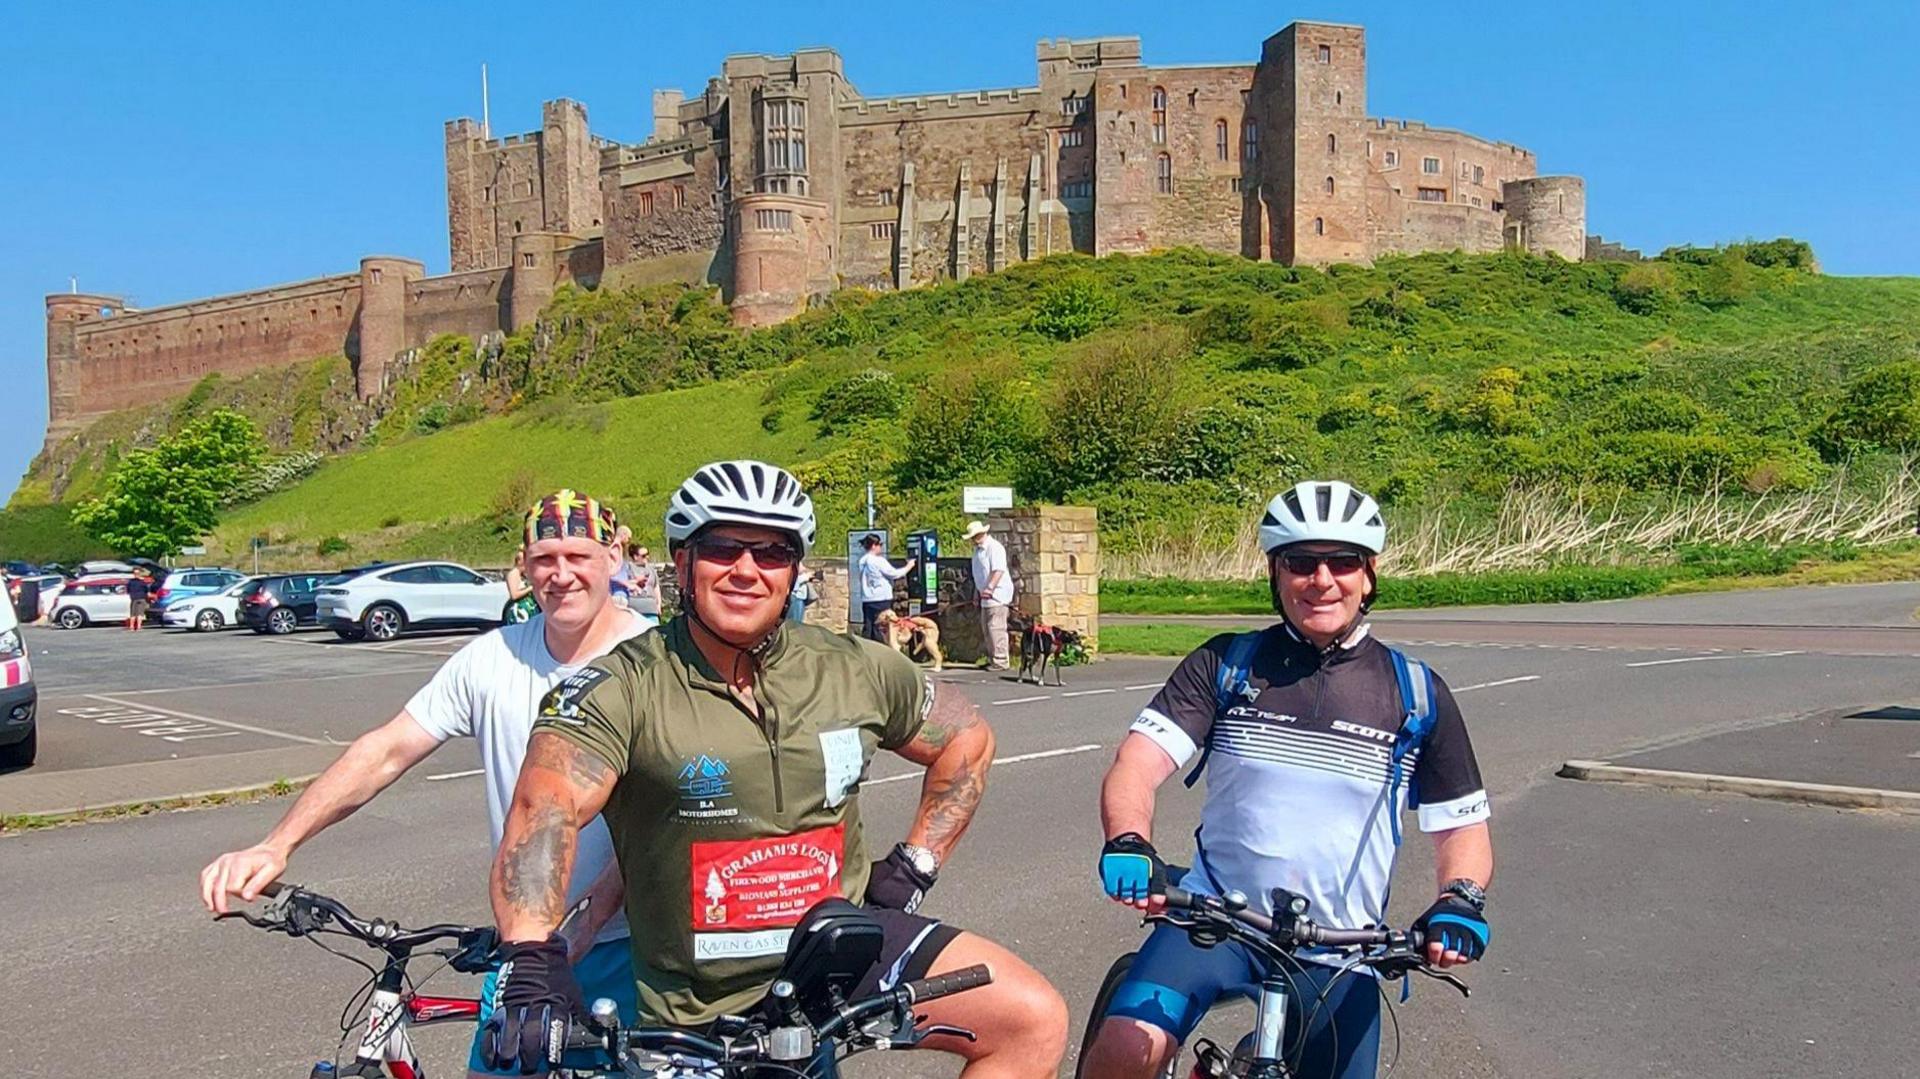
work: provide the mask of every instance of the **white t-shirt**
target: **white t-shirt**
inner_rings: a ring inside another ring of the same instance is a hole
[[[997,540],[989,536],[975,548],[971,557],[972,575],[976,590],[995,604],[1005,605],[1013,602],[1014,588],[1004,546]],[[995,569],[1000,572],[1001,577],[989,596],[986,591],[987,583]]]
[[[895,568],[878,549],[862,556],[858,564],[860,572],[861,597],[864,602],[889,602],[895,597],[892,581],[905,576],[907,570]]]
[[[604,651],[572,664],[560,664],[551,654],[544,641],[544,615],[536,615],[524,623],[504,625],[477,638],[451,657],[407,704],[406,711],[425,732],[441,741],[467,735],[477,739],[483,767],[492,847],[497,851],[539,704],[550,689]],[[570,908],[616,857],[605,821],[597,817],[581,830],[567,901]],[[600,931],[595,943],[629,937],[624,910],[616,912]],[[630,613],[631,627],[611,645],[653,629],[653,620]]]

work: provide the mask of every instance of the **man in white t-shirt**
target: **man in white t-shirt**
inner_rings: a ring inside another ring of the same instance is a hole
[[[963,536],[975,545],[971,561],[972,576],[981,609],[981,624],[990,670],[1009,670],[1008,617],[1015,593],[1004,546],[990,535],[988,525],[976,519],[969,524]]]
[[[878,615],[891,607],[894,597],[894,582],[913,570],[918,559],[910,559],[903,567],[895,568],[885,555],[881,540],[877,534],[869,534],[861,542],[865,552],[858,562],[859,582],[863,616],[863,636],[885,644],[885,640],[878,623]]]
[[[497,847],[539,704],[548,691],[616,645],[651,629],[654,621],[611,602],[609,584],[622,559],[613,544],[616,527],[613,510],[578,492],[564,489],[540,501],[525,517],[522,557],[542,614],[482,635],[451,657],[394,719],[359,738],[311,784],[261,844],[215,858],[200,875],[204,903],[216,913],[227,911],[231,895],[249,903],[284,872],[292,852],[321,831],[352,813],[452,737],[474,737],[480,750],[492,844]],[[621,878],[604,821],[597,818],[582,830],[567,899],[569,907],[589,898],[585,912],[568,927],[568,951],[578,979],[589,998],[605,996],[619,1002],[624,1022],[635,1020],[635,992]],[[489,974],[478,1031],[484,1028],[493,977]],[[476,1044],[468,1065],[474,1074],[484,1074]]]

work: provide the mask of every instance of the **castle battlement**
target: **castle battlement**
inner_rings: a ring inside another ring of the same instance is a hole
[[[862,98],[838,103],[838,107],[843,114],[851,113],[857,117],[865,117],[875,112],[895,114],[905,111],[928,112],[938,111],[971,112],[995,112],[1008,108],[1032,108],[1039,104],[1041,89],[1037,87],[1019,87],[936,94],[898,95],[885,98]]]

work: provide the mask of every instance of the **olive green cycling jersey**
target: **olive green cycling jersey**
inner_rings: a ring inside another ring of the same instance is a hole
[[[877,643],[802,624],[784,624],[760,659],[749,703],[702,657],[683,618],[624,643],[557,685],[545,699],[533,731],[566,737],[606,761],[619,776],[603,811],[623,873],[640,1007],[650,1019],[691,1026],[740,1011],[762,996],[777,974],[793,926],[812,904],[835,895],[860,901],[871,869],[858,809],[860,786],[876,748],[899,749],[917,734],[932,700],[932,684],[908,659]]]

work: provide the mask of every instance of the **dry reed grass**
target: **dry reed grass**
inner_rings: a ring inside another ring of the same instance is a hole
[[[1864,487],[1839,468],[1822,488],[1753,498],[1710,494],[1684,495],[1665,506],[1631,511],[1585,491],[1532,487],[1509,490],[1492,520],[1467,520],[1444,504],[1424,510],[1413,522],[1389,519],[1394,542],[1382,562],[1382,571],[1399,575],[1541,568],[1561,564],[1654,564],[1670,561],[1677,548],[1693,544],[1755,544],[1776,546],[1842,541],[1866,548],[1911,537],[1914,508],[1920,485],[1911,459],[1880,481]],[[1217,531],[1181,534],[1138,532],[1102,559],[1114,578],[1171,577],[1192,580],[1256,579],[1266,573],[1257,543],[1257,515],[1244,519],[1229,545],[1223,546]]]

